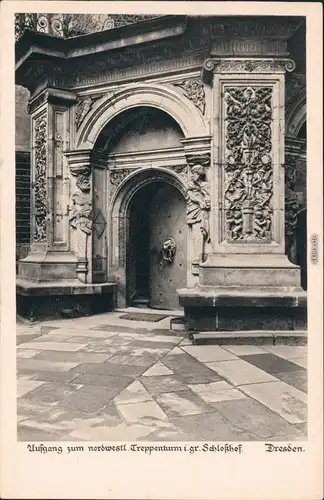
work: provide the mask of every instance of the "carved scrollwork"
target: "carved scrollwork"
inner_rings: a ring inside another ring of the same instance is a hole
[[[225,121],[226,127],[225,138],[225,151],[226,151],[224,172],[225,184],[224,192],[225,212],[226,240],[258,240],[269,241],[271,234],[273,211],[272,205],[273,189],[273,174],[271,153],[272,147],[271,127],[272,117],[272,87],[227,87],[225,93]]]
[[[35,215],[34,234],[34,242],[42,242],[46,241],[46,222],[48,210],[47,207],[47,174],[46,170],[47,166],[47,118],[45,114],[35,121],[34,130],[35,165],[34,198]]]
[[[290,59],[274,59],[270,58],[264,59],[228,59],[224,58],[220,59],[216,59],[210,58],[205,61],[203,65],[203,73],[210,73],[214,71],[221,72],[239,73],[243,72],[255,72],[259,73],[266,72],[292,72],[297,67],[294,61]]]
[[[174,84],[182,88],[187,98],[190,99],[201,112],[204,113],[205,107],[205,93],[204,86],[200,79],[192,79]]]

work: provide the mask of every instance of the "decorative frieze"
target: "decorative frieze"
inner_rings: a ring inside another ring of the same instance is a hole
[[[179,83],[175,83],[174,85],[182,88],[187,98],[191,100],[200,111],[204,114],[205,108],[205,93],[204,86],[200,79],[189,79]]]
[[[34,223],[33,240],[37,243],[46,241],[46,225],[48,208],[47,197],[47,115],[45,114],[35,120],[34,125],[34,177],[33,190],[34,210],[35,216]]]
[[[233,87],[227,86],[225,92],[225,154],[224,177],[225,184],[224,191],[225,218],[224,239],[232,241],[245,240],[254,240],[269,241],[271,237],[273,210],[272,204],[273,190],[273,172],[271,152],[272,148],[272,86],[237,86]]]

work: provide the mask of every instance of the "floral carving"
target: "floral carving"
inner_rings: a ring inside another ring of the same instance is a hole
[[[273,210],[272,206],[273,188],[273,174],[271,154],[272,146],[271,128],[272,116],[272,87],[240,87],[227,87],[225,93],[225,159],[224,174],[225,186],[224,191],[225,213],[225,222],[228,240],[258,240],[269,241],[271,236]]]
[[[42,242],[46,241],[46,234],[47,204],[47,174],[46,170],[47,156],[47,123],[46,116],[43,115],[35,121],[34,134],[35,162],[34,200],[35,213],[34,236],[34,242]]]
[[[184,90],[185,94],[195,105],[204,114],[205,106],[205,95],[204,86],[202,82],[198,79],[190,79],[174,85],[181,87]]]

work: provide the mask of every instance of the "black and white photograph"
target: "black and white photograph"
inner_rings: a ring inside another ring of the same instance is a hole
[[[97,441],[204,441],[305,440],[307,436],[307,388],[306,143],[306,25],[304,17],[90,15],[17,13],[15,17],[16,93],[16,171],[18,440],[36,441],[82,440]]]
[[[58,451],[62,442],[74,442],[76,452],[91,443],[117,451],[140,450],[146,441],[157,451],[210,451],[226,449],[239,456],[247,442],[265,442],[272,452],[281,443],[302,454],[308,441],[308,314],[309,266],[318,264],[318,234],[308,233],[308,109],[307,39],[309,26],[301,8],[295,15],[234,13],[176,13],[156,8],[156,13],[110,12],[56,11],[52,2],[53,12],[40,13],[42,2],[33,2],[34,12],[22,1],[23,10],[14,12],[15,102],[15,131],[16,423],[17,442],[43,454],[49,446]]]

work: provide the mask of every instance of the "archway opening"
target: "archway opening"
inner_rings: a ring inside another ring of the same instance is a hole
[[[134,194],[129,204],[128,211],[128,235],[126,245],[126,275],[127,301],[128,305],[161,309],[177,309],[179,305],[176,289],[186,286],[187,237],[186,230],[186,214],[184,197],[176,187],[166,182],[160,181],[154,181],[154,176],[151,183],[145,185]]]

